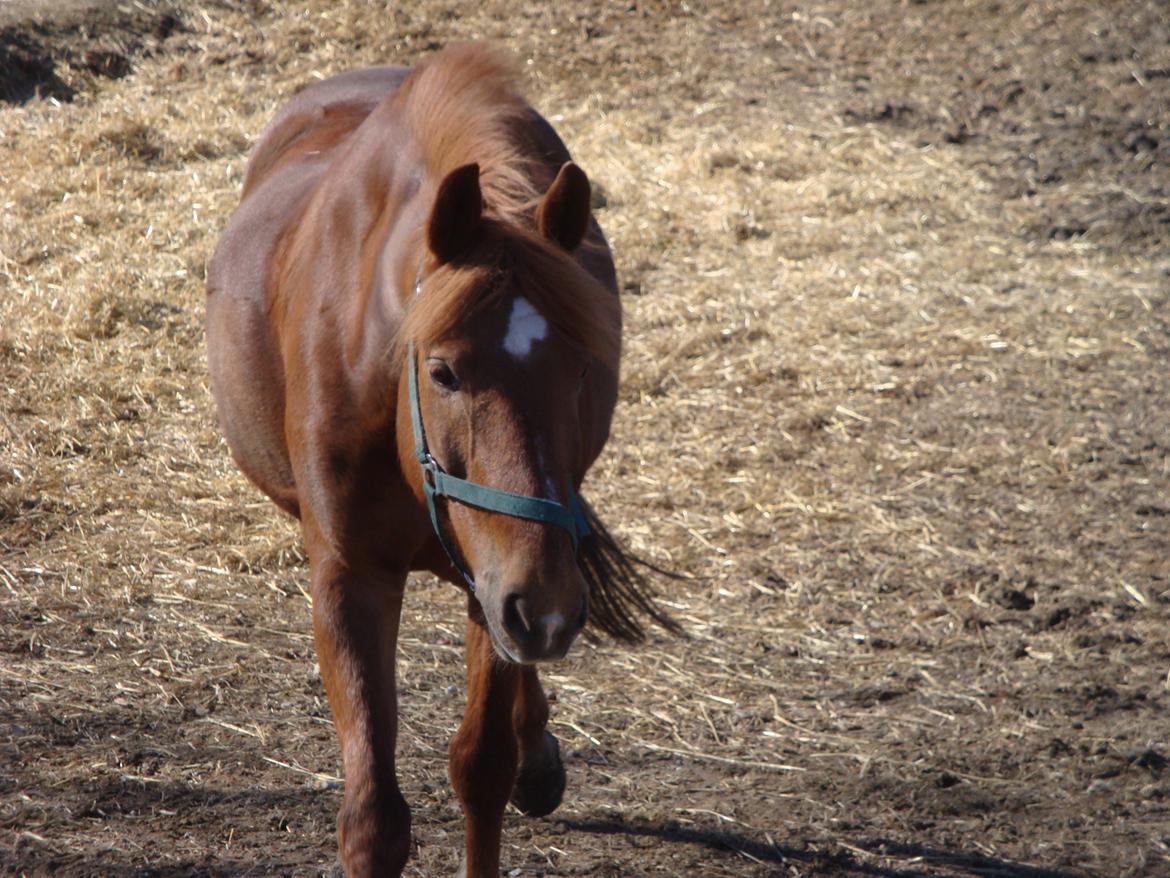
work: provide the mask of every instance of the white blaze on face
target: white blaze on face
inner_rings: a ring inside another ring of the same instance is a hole
[[[548,331],[548,323],[525,298],[519,297],[514,300],[503,345],[504,349],[515,358],[523,360],[529,355],[534,344],[546,338]]]

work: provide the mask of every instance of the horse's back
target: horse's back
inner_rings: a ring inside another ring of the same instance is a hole
[[[211,378],[222,427],[240,469],[288,513],[299,516],[299,504],[285,437],[285,376],[276,328],[272,324],[272,268],[282,237],[316,187],[336,151],[383,99],[397,89],[409,71],[404,68],[381,67],[343,74],[305,88],[278,112],[260,137],[249,161],[242,201],[230,220],[208,268],[207,328]]]
[[[411,71],[407,67],[375,67],[343,73],[309,86],[299,92],[279,110],[263,131],[251,156],[244,188],[245,200],[254,185],[290,156],[329,152],[364,121],[377,105],[400,86]]]

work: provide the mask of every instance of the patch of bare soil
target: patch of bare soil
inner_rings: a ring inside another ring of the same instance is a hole
[[[510,47],[526,71],[529,92],[600,188],[598,216],[617,252],[627,325],[622,398],[611,443],[585,492],[632,549],[691,578],[661,585],[688,638],[657,636],[641,650],[585,642],[544,674],[570,778],[565,804],[548,819],[507,818],[504,860],[508,875],[1161,877],[1170,869],[1170,375],[1170,111],[1170,36],[1163,2],[951,0],[550,5],[222,1],[79,5],[54,19],[0,18],[0,867],[12,875],[320,875],[333,867],[341,764],[312,649],[304,556],[295,529],[235,472],[216,427],[204,365],[202,273],[237,197],[248,148],[271,114],[302,85],[356,65],[412,62],[455,40],[488,38]],[[445,748],[462,712],[462,604],[455,591],[421,578],[410,591],[401,645],[401,781],[415,820],[411,876],[455,873],[463,824],[445,775]]]
[[[92,87],[94,79],[118,79],[131,74],[139,57],[156,53],[179,24],[178,10],[169,4],[127,4],[114,0],[10,0],[0,5],[0,101],[19,104],[34,98],[68,101]]]

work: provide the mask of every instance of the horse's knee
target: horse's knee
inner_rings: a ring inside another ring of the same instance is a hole
[[[398,876],[404,870],[410,851],[410,811],[400,792],[396,789],[389,793],[368,797],[346,797],[338,816],[338,837],[340,860],[347,878],[364,878],[368,876]]]
[[[489,742],[472,735],[464,735],[460,729],[449,745],[448,764],[451,783],[465,809],[477,814],[498,810],[502,811],[508,800],[508,795],[515,777],[519,753],[514,738],[509,734]]]

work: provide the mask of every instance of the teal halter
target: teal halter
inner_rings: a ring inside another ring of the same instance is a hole
[[[439,521],[435,497],[440,495],[479,509],[558,526],[569,532],[575,552],[581,539],[591,534],[579,499],[570,485],[569,504],[562,504],[553,500],[496,489],[448,474],[428,450],[422,418],[418,388],[416,351],[412,341],[408,349],[408,378],[411,416],[416,456],[423,470],[423,487],[434,532],[453,564],[463,576],[471,590],[475,591],[475,581],[462,556],[447,538]]]

